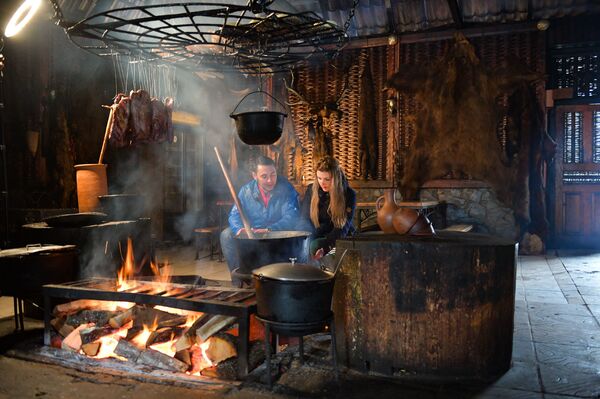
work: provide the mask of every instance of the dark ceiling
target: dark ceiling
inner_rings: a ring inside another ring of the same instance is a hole
[[[507,23],[536,22],[542,19],[551,19],[569,16],[600,13],[600,2],[596,0],[359,0],[354,17],[349,26],[348,33],[351,38],[382,36],[392,33],[399,34],[456,28],[460,29],[465,28]],[[354,0],[274,0],[269,8],[291,12],[313,11],[321,17],[334,22],[343,28],[353,6]],[[106,10],[126,7],[155,4],[191,3],[195,1],[141,0],[57,0],[67,20],[76,21]],[[246,4],[247,0],[219,1],[203,1],[207,3],[222,3],[242,5]]]

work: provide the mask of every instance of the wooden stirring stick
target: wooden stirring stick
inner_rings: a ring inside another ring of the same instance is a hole
[[[223,162],[220,156],[220,154],[218,149],[215,145],[214,149],[219,163],[226,180],[229,190],[234,202],[237,207],[245,229],[247,233],[249,238],[254,239],[255,236],[248,221],[242,208],[232,183],[229,177]]]
[[[106,127],[102,145],[100,154],[98,164],[102,164],[110,131],[110,128],[112,124],[114,116],[114,108],[110,106],[107,106],[103,105],[103,107],[108,108],[110,109],[110,113],[108,119],[107,125]]]

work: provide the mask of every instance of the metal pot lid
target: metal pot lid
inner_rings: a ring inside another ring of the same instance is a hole
[[[76,249],[76,245],[38,245],[31,245],[24,247],[1,250],[0,253],[0,258],[7,257],[18,257],[30,255],[35,254],[45,254],[63,252],[72,251]]]
[[[310,234],[310,232],[304,231],[271,231],[267,233],[255,233],[255,238],[252,239],[245,235],[236,236],[235,238],[241,240],[261,240],[280,239],[284,239],[300,237],[308,237]]]
[[[321,281],[328,280],[333,278],[333,273],[324,271],[317,267],[309,264],[275,263],[258,268],[253,271],[253,275],[259,278],[267,278],[282,281],[294,281],[298,282]]]

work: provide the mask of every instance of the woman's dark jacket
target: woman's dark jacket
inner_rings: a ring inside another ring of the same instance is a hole
[[[333,223],[331,217],[328,212],[330,197],[329,193],[322,190],[317,182],[311,184],[307,189],[301,207],[301,214],[303,218],[310,221],[310,206],[312,194],[314,187],[318,187],[319,203],[318,211],[319,227],[313,232],[312,239],[321,238],[326,238],[325,252],[327,252],[335,246],[336,239],[345,237],[354,233],[355,229],[352,222],[356,206],[356,192],[344,181],[343,187],[345,194],[345,201],[347,216],[346,222],[342,228],[336,228]]]

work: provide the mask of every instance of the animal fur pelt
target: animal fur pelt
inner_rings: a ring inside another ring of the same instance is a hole
[[[405,199],[416,199],[419,188],[424,182],[450,175],[467,176],[490,183],[496,191],[498,198],[528,221],[529,210],[528,199],[521,198],[527,190],[526,176],[528,172],[525,167],[519,167],[519,161],[508,159],[497,137],[497,126],[499,115],[496,99],[502,93],[510,94],[523,82],[530,82],[540,79],[540,75],[514,66],[522,64],[511,62],[510,66],[491,71],[482,66],[472,46],[462,34],[456,34],[454,45],[449,46],[444,56],[430,66],[404,66],[390,78],[386,86],[403,93],[413,93],[423,107],[416,119],[416,133],[412,139],[400,188]]]
[[[365,180],[368,178],[377,179],[377,130],[375,100],[372,75],[369,61],[367,58],[361,80],[361,90],[359,108],[358,134],[360,161],[360,169],[361,175]]]

